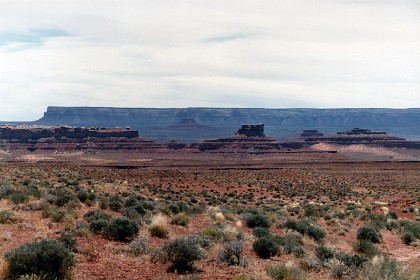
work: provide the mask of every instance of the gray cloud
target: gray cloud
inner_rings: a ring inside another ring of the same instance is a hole
[[[420,5],[417,0],[384,1],[288,0],[284,1],[218,0],[196,2],[185,0],[137,0],[113,1],[91,0],[58,1],[46,0],[32,2],[17,0],[2,4],[0,15],[0,96],[2,107],[0,120],[13,119],[19,120],[40,118],[47,105],[87,106],[174,107],[199,106],[244,107],[420,107]]]

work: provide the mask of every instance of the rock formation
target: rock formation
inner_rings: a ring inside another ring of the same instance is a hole
[[[163,109],[151,108],[125,108],[59,107],[48,107],[43,117],[33,124],[81,126],[88,127],[101,127],[105,126],[118,127],[130,127],[140,131],[143,137],[159,141],[167,141],[174,140],[192,142],[201,141],[208,139],[226,138],[234,131],[244,123],[265,123],[265,133],[276,139],[282,139],[306,129],[316,129],[325,133],[333,133],[355,127],[368,127],[374,130],[386,130],[390,133],[409,139],[420,139],[420,109],[274,109],[242,108],[167,108]],[[167,128],[186,119],[193,120],[202,126],[206,126],[213,129],[189,130],[181,131]]]
[[[127,128],[123,129],[119,128],[110,128],[98,127],[92,128],[60,126],[30,126],[20,125],[22,126],[14,125],[0,125],[0,139],[20,141],[22,142],[41,139],[54,138],[58,140],[63,139],[78,139],[78,140],[90,138],[132,138],[139,137],[138,131]]]
[[[351,131],[338,132],[334,135],[315,135],[315,133],[308,133],[307,131],[302,133],[302,137],[306,143],[315,144],[323,142],[343,145],[362,144],[370,145],[387,147],[392,148],[397,148],[420,149],[420,141],[407,141],[406,139],[394,136],[388,134],[384,131],[373,131],[369,129],[353,128]]]
[[[243,135],[249,137],[265,137],[264,130],[264,124],[258,124],[254,125],[250,124],[245,124],[237,131],[236,135]]]

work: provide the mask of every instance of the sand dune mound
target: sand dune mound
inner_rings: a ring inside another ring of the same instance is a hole
[[[326,143],[320,143],[311,146],[311,149],[318,151],[336,151],[345,154],[349,156],[358,158],[363,157],[371,157],[384,159],[405,160],[410,160],[411,157],[390,149],[383,147],[368,146],[363,144],[347,145],[346,146]]]

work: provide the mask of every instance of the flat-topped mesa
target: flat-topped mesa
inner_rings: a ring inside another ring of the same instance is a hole
[[[354,128],[350,131],[338,132],[336,133],[340,135],[346,134],[344,135],[379,135],[384,134],[385,136],[386,132],[384,131],[374,131],[367,129],[358,128]]]
[[[54,138],[58,140],[67,139],[76,139],[78,140],[92,138],[138,138],[139,136],[138,131],[127,128],[101,128],[97,127],[93,128],[78,127],[60,126],[49,126],[17,125],[0,125],[0,139],[11,141],[24,141]]]
[[[249,137],[266,137],[264,133],[264,124],[254,124],[256,125],[250,124],[243,124],[236,134],[237,136],[242,135]]]
[[[325,135],[321,132],[317,130],[303,130],[303,132],[301,134],[301,138],[314,137],[321,137]]]

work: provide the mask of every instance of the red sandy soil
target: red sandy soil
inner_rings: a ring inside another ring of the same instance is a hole
[[[419,207],[419,201],[407,193],[419,187],[420,177],[420,161],[364,161],[357,157],[348,157],[349,150],[336,154],[291,154],[259,156],[239,155],[233,158],[222,155],[143,154],[109,153],[65,153],[61,154],[47,153],[14,154],[0,153],[0,168],[7,170],[20,170],[28,175],[31,170],[68,170],[98,181],[96,192],[119,193],[130,190],[131,186],[139,185],[138,193],[149,197],[162,198],[162,194],[152,194],[153,186],[166,190],[190,192],[196,194],[198,202],[205,202],[202,195],[203,189],[212,196],[223,196],[233,193],[240,195],[252,194],[253,202],[245,204],[252,207],[258,199],[284,203],[288,205],[306,200],[316,203],[330,200],[329,195],[342,187],[348,192],[342,203],[352,200],[371,205],[374,212],[379,212],[384,205],[401,218],[414,220],[414,214],[403,210],[411,206]],[[74,273],[75,279],[178,279],[179,275],[167,272],[169,266],[151,262],[149,256],[136,257],[114,253],[115,248],[126,244],[107,240],[94,235],[78,238],[78,251]],[[60,223],[53,223],[42,217],[40,212],[29,212],[18,209],[4,198],[0,203],[0,210],[14,210],[20,220],[17,224],[0,224],[0,254],[38,238],[47,237],[56,238],[65,226]],[[246,247],[244,255],[249,264],[245,267],[228,266],[215,260],[220,244],[211,249],[208,258],[196,263],[199,279],[233,279],[241,275],[247,275],[262,279],[269,279],[265,272],[266,265],[297,259],[293,256],[283,254],[268,260],[259,259],[252,250],[252,230],[243,225],[240,229],[245,233]],[[326,220],[320,219],[319,223],[327,232],[325,244],[339,251],[353,253],[352,243],[356,242],[356,232],[365,223],[357,219],[350,221],[336,221],[342,229],[335,225],[327,225]],[[395,259],[412,268],[420,268],[420,247],[403,245],[399,234],[382,229],[383,242],[378,245],[384,255]],[[188,228],[170,224],[170,238],[198,233],[215,222],[205,213],[193,215]],[[381,158],[389,156],[399,160],[414,159],[417,155],[406,155],[406,151],[396,154],[376,149],[367,151]],[[307,279],[332,279],[326,271],[308,273]],[[313,252],[317,243],[304,236],[305,251]],[[84,205],[77,210],[80,221],[87,211],[99,207]],[[154,248],[167,240],[151,237],[149,245]],[[286,230],[272,226],[269,231],[278,234],[284,234]],[[293,184],[296,194],[290,195],[285,193],[289,184]],[[139,235],[148,235],[147,227],[142,227]],[[317,146],[313,148],[327,150],[338,147]],[[280,190],[270,189],[270,185],[280,185]],[[51,172],[50,179],[55,181],[58,177]],[[226,222],[235,226],[236,219]],[[367,153],[359,148],[356,153]],[[115,216],[120,214],[108,212]]]

